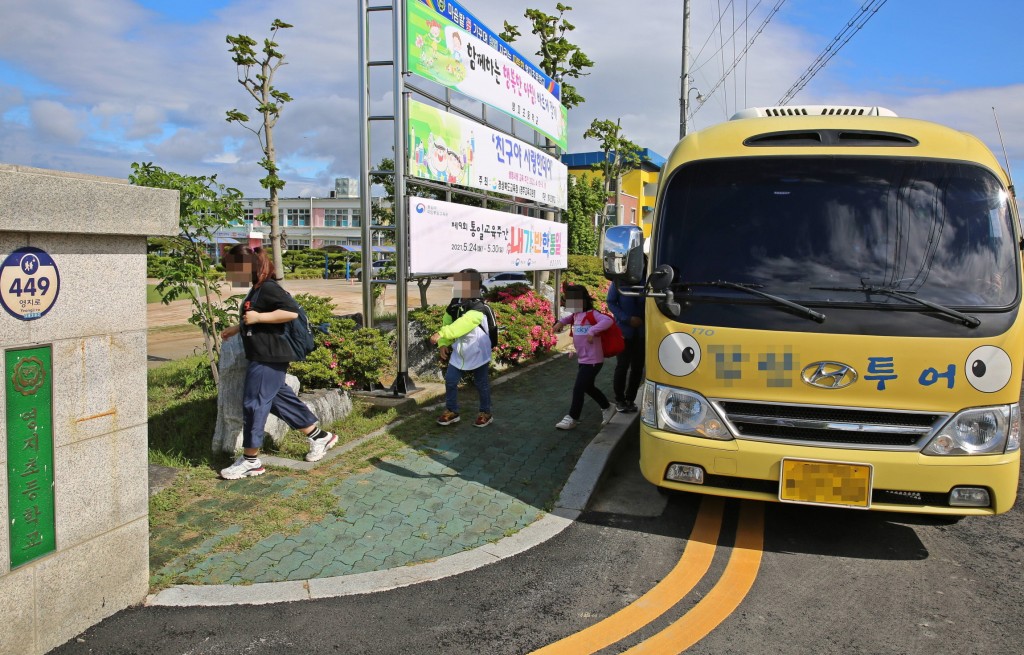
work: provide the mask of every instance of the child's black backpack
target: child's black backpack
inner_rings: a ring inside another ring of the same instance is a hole
[[[474,310],[479,311],[486,316],[488,324],[487,331],[492,350],[498,346],[498,333],[499,331],[495,315],[491,307],[481,299],[475,299],[458,305],[457,315],[453,315],[453,318],[459,318],[466,310]],[[484,326],[481,324],[479,329],[484,330]]]

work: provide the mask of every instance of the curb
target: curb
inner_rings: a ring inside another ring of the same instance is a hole
[[[441,579],[474,570],[529,550],[556,536],[575,521],[585,508],[603,475],[609,460],[633,423],[639,419],[639,414],[618,414],[598,432],[585,449],[562,489],[553,511],[513,535],[477,548],[429,562],[380,571],[306,580],[238,585],[178,585],[147,596],[144,606],[208,606],[253,605],[374,593]]]

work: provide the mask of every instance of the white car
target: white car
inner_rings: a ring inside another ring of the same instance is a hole
[[[519,283],[527,284],[531,284],[531,280],[525,272],[504,272],[502,273],[497,273],[488,278],[484,279],[481,284],[481,292],[485,293],[493,289]]]
[[[394,268],[394,262],[387,260],[379,260],[372,263],[373,279],[382,279],[382,274],[386,268]],[[353,274],[356,280],[362,281],[363,268],[361,267],[356,268]]]

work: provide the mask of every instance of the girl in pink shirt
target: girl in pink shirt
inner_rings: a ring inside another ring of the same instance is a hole
[[[602,410],[602,425],[608,422],[615,412],[604,393],[596,387],[595,380],[603,365],[604,357],[601,344],[600,333],[612,326],[614,320],[610,317],[594,310],[593,301],[586,288],[580,285],[567,285],[565,289],[566,308],[571,314],[557,321],[554,330],[560,332],[568,325],[572,326],[573,341],[579,364],[569,412],[555,427],[559,429],[568,430],[577,427],[581,415],[584,401],[584,395],[588,395],[598,403]]]

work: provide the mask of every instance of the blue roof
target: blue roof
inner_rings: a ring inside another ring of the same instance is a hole
[[[605,155],[603,151],[595,151],[597,152],[575,153],[567,153],[562,155],[561,160],[569,169],[588,168],[595,164],[599,164],[604,161]],[[644,164],[652,165],[659,170],[666,164],[666,158],[648,148],[639,149],[639,154]]]

